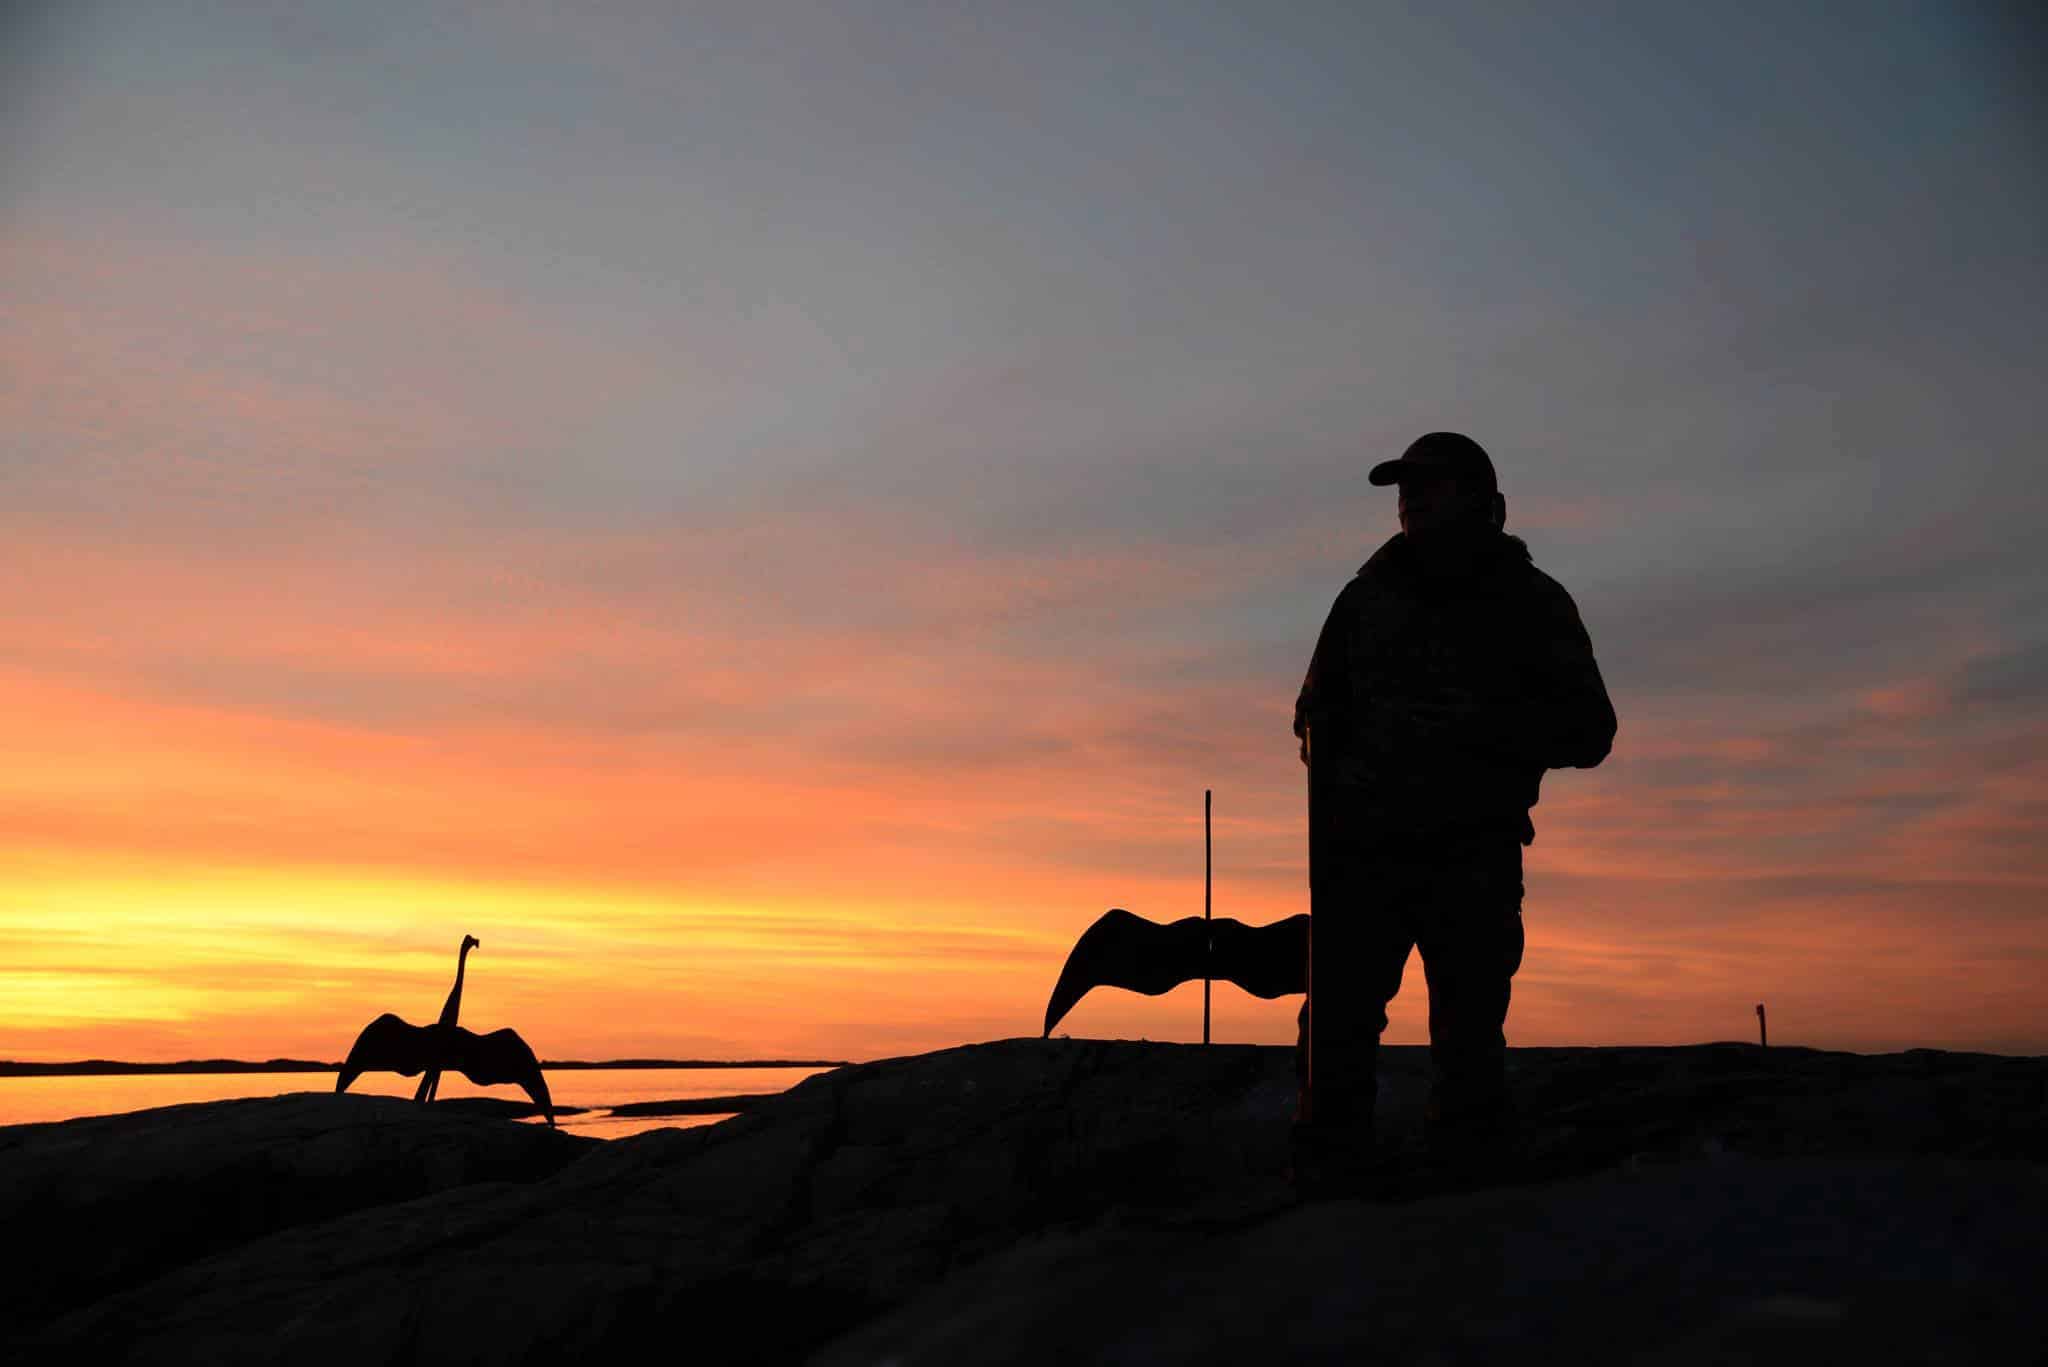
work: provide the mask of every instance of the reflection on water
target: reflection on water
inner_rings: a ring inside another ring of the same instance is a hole
[[[74,1077],[0,1078],[0,1125],[35,1123],[200,1102],[308,1091],[331,1092],[334,1073],[163,1074]],[[656,1128],[685,1128],[717,1122],[721,1115],[613,1118],[605,1114],[609,1107],[639,1102],[780,1092],[820,1070],[804,1068],[728,1068],[720,1069],[607,1069],[550,1071],[546,1076],[557,1107],[586,1107],[584,1114],[558,1116],[558,1122],[573,1133],[612,1140]],[[523,1102],[526,1098],[516,1087],[478,1088],[456,1073],[444,1074],[439,1099],[482,1095]],[[351,1092],[411,1097],[418,1081],[389,1073],[369,1073],[352,1085]]]
[[[582,1136],[611,1140],[663,1128],[685,1128],[709,1125],[730,1117],[726,1115],[693,1115],[666,1117],[635,1116],[631,1117],[612,1117],[599,1112],[570,1116],[558,1116],[558,1125],[571,1133]],[[545,1119],[536,1118],[522,1123],[545,1124]]]

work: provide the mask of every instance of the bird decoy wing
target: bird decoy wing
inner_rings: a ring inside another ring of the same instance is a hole
[[[1046,1036],[1089,991],[1106,985],[1158,996],[1181,984],[1204,976],[1234,983],[1256,997],[1269,998],[1306,991],[1308,916],[1300,915],[1262,926],[1248,926],[1234,919],[1189,917],[1162,925],[1119,908],[1110,909],[1083,933],[1070,953],[1047,1005],[1044,1022]]]
[[[447,1027],[455,1043],[444,1066],[452,1067],[479,1086],[518,1084],[546,1115],[550,1124],[554,1125],[554,1113],[550,1094],[538,1059],[526,1042],[513,1029],[505,1028],[480,1035],[459,1027]]]
[[[1251,995],[1266,999],[1307,992],[1310,916],[1301,913],[1266,925],[1252,926],[1224,917],[1214,921],[1211,977],[1229,981]]]
[[[373,1020],[359,1034],[337,1076],[336,1092],[343,1092],[361,1073],[372,1070],[391,1071],[410,1077],[433,1065],[433,1048],[427,1027],[415,1026],[391,1013],[384,1013]]]

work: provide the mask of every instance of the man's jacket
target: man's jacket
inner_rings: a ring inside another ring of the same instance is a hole
[[[1374,554],[1339,594],[1318,640],[1296,707],[1295,733],[1312,726],[1317,785],[1334,803],[1347,831],[1371,843],[1387,845],[1513,831],[1525,845],[1535,837],[1530,817],[1545,769],[1597,766],[1609,752],[1618,724],[1574,602],[1562,586],[1535,567],[1519,537],[1488,534],[1454,568],[1430,574],[1401,533]]]

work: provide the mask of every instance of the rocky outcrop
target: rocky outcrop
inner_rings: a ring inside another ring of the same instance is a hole
[[[513,1125],[453,1106],[422,1108],[398,1098],[298,1092],[269,1098],[191,1104],[62,1122],[0,1128],[0,1223],[13,1232],[21,1261],[0,1286],[0,1324],[17,1325],[56,1315],[167,1271],[287,1228],[470,1184],[532,1181],[557,1171],[597,1143],[533,1126]]]
[[[1569,1351],[1596,1360],[1707,1361],[1816,1335],[1941,1333],[1953,1360],[1966,1360],[2040,1314],[2016,1289],[2048,1271],[2031,1235],[2048,1215],[2048,1062],[1922,1052],[1877,1058],[1750,1046],[1512,1051],[1512,1066],[1532,1139],[1518,1164],[1473,1178],[1436,1173],[1416,1148],[1428,1063],[1422,1049],[1386,1050],[1382,1112],[1397,1160],[1384,1200],[1297,1203],[1281,1177],[1294,1088],[1290,1050],[1016,1039],[822,1073],[732,1121],[612,1141],[540,1180],[462,1185],[292,1227],[202,1257],[32,1329],[23,1347],[125,1361],[518,1362],[625,1352],[652,1338],[702,1361],[829,1361],[1230,1360],[1277,1351],[1421,1361]]]
[[[1195,1228],[1141,1216],[1035,1236],[832,1345],[814,1359],[821,1366],[1080,1362],[1237,1364],[1251,1362],[1797,1364],[1824,1362],[2013,1363],[2015,1346],[2042,1344],[2040,1220],[2048,1216],[2048,1173],[2032,1164],[1946,1160],[1749,1160],[1722,1157],[1398,1204],[1333,1201],[1285,1209],[1235,1228]]]

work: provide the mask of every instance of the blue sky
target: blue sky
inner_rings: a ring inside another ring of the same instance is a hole
[[[912,812],[875,835],[908,880],[1060,869],[1064,888],[1168,878],[1185,865],[1187,795],[1214,785],[1243,826],[1229,857],[1246,903],[1281,913],[1300,889],[1299,786],[1285,719],[1314,632],[1342,580],[1393,528],[1392,499],[1362,475],[1424,429],[1467,430],[1494,452],[1516,529],[1578,598],[1624,722],[1613,761],[1548,784],[1531,901],[1590,964],[1647,925],[1696,958],[1727,948],[1717,906],[1768,904],[1800,945],[1822,945],[1882,904],[1889,945],[1957,935],[2039,961],[2048,603],[2039,438],[2044,195],[2039,29],[2007,11],[1928,6],[1400,6],[388,5],[76,4],[10,10],[0,143],[0,294],[8,299],[0,523],[37,568],[0,592],[17,684],[418,740],[476,724],[531,729],[609,775],[627,760],[836,783],[847,801]],[[770,865],[825,898],[845,852],[694,847],[680,835],[650,873],[644,844],[562,857],[567,877],[630,869],[689,891],[756,887]],[[90,851],[141,838],[64,785],[17,795],[21,828]],[[1829,991],[1831,1039],[1877,1041],[1891,1004],[1872,986]],[[947,822],[902,795],[924,779],[1030,800]],[[1029,904],[1000,913],[1056,942],[1083,908]],[[263,814],[177,848],[233,860]],[[1968,1035],[1959,998],[1924,1027]],[[1658,986],[1619,1030],[1651,1030]],[[2011,1022],[1979,1040],[2048,1042]]]

